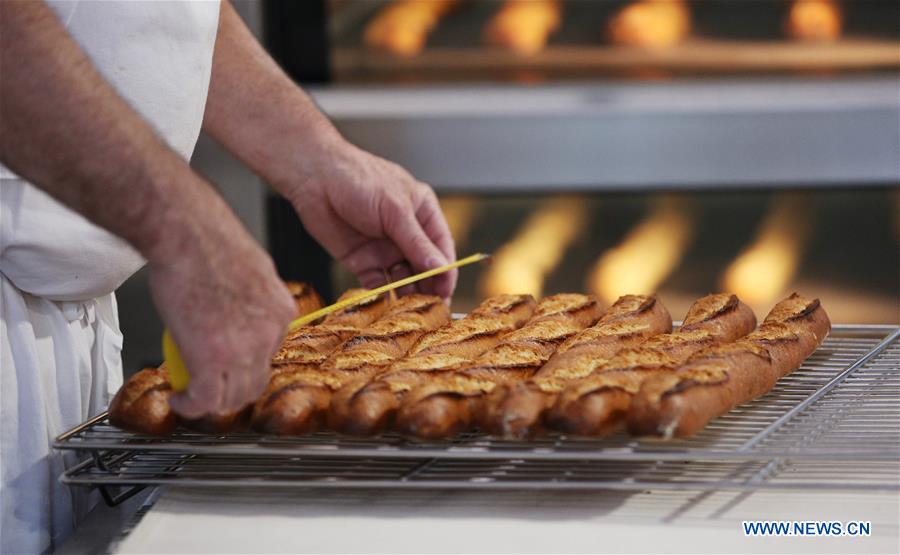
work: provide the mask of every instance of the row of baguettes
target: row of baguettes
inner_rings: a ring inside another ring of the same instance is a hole
[[[597,321],[603,313],[596,297],[579,294],[559,294],[545,298],[539,303],[534,315],[523,327],[503,337],[498,344],[475,359],[459,371],[427,381],[408,393],[398,409],[395,428],[403,434],[424,438],[448,437],[472,427],[477,415],[476,406],[470,399],[496,384],[528,378],[566,341]]]
[[[415,294],[404,297],[391,303],[382,316],[342,343],[321,362],[313,365],[307,364],[296,367],[290,365],[273,375],[268,387],[252,409],[251,426],[259,432],[294,435],[315,431],[322,427],[333,392],[351,381],[370,378],[387,370],[393,362],[403,357],[422,336],[441,327],[451,321],[448,306],[439,297]]]
[[[169,399],[172,393],[167,370],[162,366],[158,368],[147,368],[135,373],[120,389],[109,406],[109,419],[113,425],[135,432],[153,435],[168,435],[180,424],[198,431],[219,433],[244,425],[249,415],[249,410],[221,415],[211,415],[195,420],[179,419],[169,406]],[[357,333],[358,329],[369,324],[382,315],[387,307],[387,300],[383,298],[374,298],[328,315],[319,326],[303,326],[288,335],[273,360],[273,373],[290,364],[318,363],[339,345]],[[295,301],[298,317],[322,308],[322,301],[319,295],[308,283],[288,282],[287,286]],[[341,299],[357,294],[362,290],[348,290]]]
[[[795,293],[775,306],[759,328],[741,340],[708,348],[693,355],[686,363],[668,371],[659,372],[647,379],[635,393],[627,417],[629,431],[635,435],[652,435],[666,438],[691,436],[703,429],[711,420],[728,412],[738,405],[756,398],[770,391],[780,379],[800,366],[818,347],[830,331],[831,323],[819,300],[801,297]]]
[[[406,393],[416,386],[437,376],[460,370],[471,361],[496,345],[502,337],[524,325],[535,314],[536,302],[530,295],[499,295],[486,300],[466,316],[422,337],[406,357],[393,363],[387,371],[372,380],[358,379],[341,388],[333,397],[328,416],[328,427],[333,430],[354,435],[373,435],[391,428],[398,408]]]
[[[618,411],[598,415],[599,406],[588,396],[577,395],[578,389],[591,382],[592,376],[610,372],[628,373],[639,379],[648,365],[681,363],[698,350],[723,341],[732,341],[749,333],[757,323],[751,310],[733,295],[716,294],[703,297],[692,305],[678,330],[671,332],[671,317],[655,298],[646,298],[643,303],[644,310],[636,312],[623,322],[601,320],[599,324],[582,334],[577,345],[556,355],[528,381],[496,388],[485,402],[482,427],[495,434],[510,437],[526,437],[539,432],[548,421],[557,430],[595,436],[602,430],[615,428],[618,423]]]
[[[831,325],[818,302],[794,295],[777,305],[756,332],[754,314],[732,294],[708,295],[692,305],[681,327],[671,334],[671,317],[656,297],[625,295],[604,313],[594,297],[561,293],[536,302],[528,295],[503,295],[488,299],[463,319],[451,322],[446,308],[437,298],[408,296],[390,305],[386,299],[374,299],[365,305],[289,335],[273,362],[273,376],[268,390],[252,408],[252,428],[265,433],[296,435],[324,428],[353,435],[371,435],[390,430],[422,438],[442,438],[477,427],[492,434],[510,437],[530,437],[548,428],[581,435],[604,436],[627,422],[633,433],[683,437],[697,432],[712,418],[771,389],[777,379],[796,368],[823,340]],[[178,424],[168,407],[166,372],[151,368],[136,375],[122,389],[110,409],[112,423],[142,433],[168,433]],[[220,426],[199,426],[194,422],[183,423],[199,430],[219,433],[244,425],[251,412],[249,408],[238,417],[218,417]]]

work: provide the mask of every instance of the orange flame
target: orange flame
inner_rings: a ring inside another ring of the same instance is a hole
[[[442,197],[439,202],[443,213],[458,251],[463,250],[468,240],[472,225],[477,212],[477,203],[472,197],[466,196],[454,196],[450,197]]]
[[[639,0],[622,8],[610,21],[608,27],[608,34],[611,41],[616,44],[646,48],[664,48],[673,46],[683,40],[690,32],[691,25],[689,8],[683,0]]]
[[[628,233],[621,243],[603,253],[595,263],[588,279],[587,288],[605,301],[610,303],[623,294],[651,294],[678,265],[691,241],[694,231],[689,208],[684,200],[671,197],[659,198],[650,213]]]
[[[725,271],[722,281],[724,290],[733,292],[751,305],[763,305],[773,301],[785,292],[795,275],[802,257],[802,252],[809,238],[812,220],[808,199],[803,194],[785,193],[776,196],[758,229],[754,241],[741,252]]]
[[[550,34],[559,28],[561,17],[561,4],[556,0],[507,0],[488,23],[484,31],[485,41],[491,44],[503,47],[521,55],[533,55],[544,49]]]
[[[443,16],[459,4],[459,0],[396,0],[380,10],[366,26],[364,33],[364,41],[369,47],[385,51],[394,55],[410,57],[419,54],[423,49],[428,36]]]
[[[840,8],[834,0],[795,0],[791,6],[786,23],[786,30],[789,36],[801,40],[824,41],[833,41],[840,37],[843,25],[842,16]]]
[[[532,214],[510,242],[497,251],[482,280],[480,290],[487,296],[505,293],[528,293],[537,297],[542,294],[546,276],[559,264],[566,250],[580,234],[587,221],[587,209],[584,200],[570,197],[560,197],[548,201]]]

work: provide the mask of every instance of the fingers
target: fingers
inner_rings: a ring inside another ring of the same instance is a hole
[[[447,223],[434,192],[426,185],[422,184],[424,192],[419,207],[416,212],[417,219],[428,237],[441,251],[448,263],[456,260],[455,245]],[[452,296],[458,277],[458,270],[453,270],[435,277],[424,285],[430,288],[429,292],[448,299]]]
[[[414,271],[419,272],[437,267],[447,263],[446,257],[428,237],[417,218],[415,212],[415,208],[393,198],[387,198],[382,207],[383,223],[385,232],[388,236],[397,246]]]
[[[435,245],[441,250],[448,262],[453,262],[456,258],[455,244],[447,222],[437,198],[432,189],[425,184],[421,184],[422,188],[426,191],[423,195],[416,215],[425,232]]]
[[[404,262],[398,262],[390,267],[388,273],[391,282],[395,282],[410,276],[414,274],[408,263]],[[400,288],[396,291],[401,295],[406,295],[418,292],[418,284],[412,284]]]
[[[201,371],[192,375],[187,391],[173,395],[170,400],[170,405],[175,412],[188,419],[195,419],[218,410],[223,403],[224,397],[224,384],[219,373]]]

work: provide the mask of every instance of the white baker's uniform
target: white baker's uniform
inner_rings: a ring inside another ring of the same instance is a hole
[[[50,443],[59,434],[104,409],[122,381],[121,353],[122,337],[118,323],[114,290],[145,263],[139,254],[121,240],[93,225],[0,165],[0,355],[0,406],[2,410],[0,446],[0,502],[2,509],[0,548],[1,553],[40,553],[59,546],[94,500],[83,489],[62,487],[57,477],[74,458],[50,450]],[[174,150],[189,159],[198,137],[206,101],[219,13],[219,0],[210,2],[92,1],[52,1],[48,3],[106,80],[142,115]]]

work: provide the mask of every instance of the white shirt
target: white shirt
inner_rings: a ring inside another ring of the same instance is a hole
[[[78,516],[90,507],[84,490],[62,487],[57,478],[74,457],[51,451],[49,444],[57,435],[105,408],[111,395],[121,383],[121,339],[113,291],[145,263],[138,253],[120,239],[99,228],[0,166],[0,367],[2,412],[0,446],[0,505],[0,553],[41,552],[56,546],[74,529]],[[102,75],[175,151],[189,159],[199,134],[209,82],[220,5],[216,2],[134,2],[52,1],[48,3]]]

